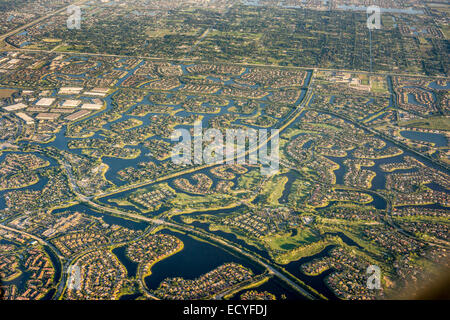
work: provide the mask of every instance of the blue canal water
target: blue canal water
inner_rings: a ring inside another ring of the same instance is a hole
[[[408,131],[401,131],[400,134],[405,138],[418,141],[422,141],[426,142],[433,143],[438,147],[443,147],[447,146],[447,141],[446,137],[440,134],[424,132]]]
[[[432,82],[427,86],[430,88],[440,90],[450,90],[450,81],[447,81],[445,85],[445,86],[438,85],[436,82],[436,81]]]
[[[185,234],[164,229],[161,233],[175,236],[184,243],[184,249],[168,258],[156,263],[151,270],[152,274],[144,279],[149,289],[157,289],[160,283],[166,278],[179,277],[193,280],[225,263],[232,262],[239,263],[250,269],[256,274],[262,273],[264,270],[261,266],[257,265],[249,260],[235,255],[221,248],[215,246],[209,243],[197,240]]]

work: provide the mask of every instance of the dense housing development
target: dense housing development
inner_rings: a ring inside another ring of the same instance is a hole
[[[444,1],[424,0],[292,0],[222,1],[54,0],[0,1],[0,299],[147,300],[239,299],[244,300],[281,300],[285,299],[364,300],[412,298],[449,271],[450,147],[449,4]],[[213,133],[222,138],[229,132],[265,132],[266,139],[254,145],[248,135],[208,154],[215,155],[242,148],[230,162],[195,161],[199,151],[203,161]],[[250,162],[251,153],[265,154],[277,151],[277,170],[265,174],[261,168],[268,163]],[[173,133],[181,130],[188,137],[188,161],[180,164],[172,159],[182,153]],[[367,6],[381,6],[380,28],[367,28]],[[69,28],[67,7],[77,5],[82,15],[80,28]],[[379,286],[371,286],[370,270],[379,270]]]

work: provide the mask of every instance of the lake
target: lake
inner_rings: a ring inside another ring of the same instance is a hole
[[[447,146],[447,141],[446,137],[440,134],[424,132],[408,131],[401,131],[400,134],[405,138],[412,140],[434,143],[437,147],[443,147]]]

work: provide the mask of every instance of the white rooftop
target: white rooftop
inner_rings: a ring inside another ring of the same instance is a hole
[[[19,103],[17,104],[12,105],[4,107],[3,108],[3,109],[9,112],[18,110],[23,109],[27,107],[27,105],[23,103]]]
[[[62,107],[76,107],[80,105],[82,101],[80,100],[66,100],[62,105]]]
[[[35,104],[38,106],[50,106],[54,103],[56,99],[54,98],[42,98]]]

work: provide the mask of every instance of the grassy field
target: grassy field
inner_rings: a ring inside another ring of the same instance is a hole
[[[275,262],[282,264],[288,264],[289,262],[298,260],[304,257],[311,256],[320,252],[325,249],[328,245],[335,244],[341,244],[342,240],[338,237],[336,237],[326,240],[321,240],[304,246],[300,246],[297,248],[280,254],[275,257]]]
[[[371,84],[371,92],[376,93],[388,93],[388,89],[386,79],[385,81],[384,77],[371,76],[370,82]]]
[[[285,186],[288,181],[288,177],[284,176],[277,176],[279,177],[275,177],[271,180],[264,186],[262,194],[267,196],[266,200],[268,205],[275,206],[279,206],[279,200],[283,193]]]
[[[424,119],[420,119],[407,121],[405,122],[399,123],[400,126],[404,126],[414,128],[432,129],[437,130],[444,130],[449,131],[450,129],[450,118],[448,117],[442,116],[438,116],[436,117],[432,117]]]
[[[262,177],[259,170],[252,170],[243,175],[239,177],[238,182],[238,187],[241,189],[251,190],[252,189],[261,181]]]
[[[198,196],[192,196],[184,193],[178,192],[175,198],[170,202],[174,207],[184,212],[188,212],[198,210],[202,210],[216,208],[231,206],[235,203],[235,199],[229,195],[223,194],[208,195]]]
[[[296,248],[300,246],[309,244],[318,241],[318,236],[308,228],[304,228],[302,229],[297,229],[297,234],[294,236],[291,235],[291,233],[279,234],[265,238],[264,240],[271,250],[276,251],[288,251]]]

